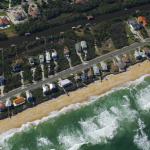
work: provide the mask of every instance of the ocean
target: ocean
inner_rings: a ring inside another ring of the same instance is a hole
[[[150,150],[150,76],[146,75],[135,81],[131,82],[125,84],[120,87],[115,88],[101,96],[95,96],[91,97],[88,101],[81,104],[77,104],[71,105],[59,111],[53,112],[49,116],[42,119],[24,125],[18,129],[14,129],[1,135],[0,136],[0,149],[3,150]]]

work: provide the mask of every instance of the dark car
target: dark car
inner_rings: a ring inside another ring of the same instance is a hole
[[[17,65],[12,66],[12,72],[17,73],[21,71],[22,69],[20,64],[15,64]]]

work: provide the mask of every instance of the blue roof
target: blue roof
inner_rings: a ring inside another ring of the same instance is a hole
[[[139,30],[143,28],[143,26],[139,24],[132,24],[132,25],[135,30]]]
[[[2,76],[0,76],[0,86],[5,85],[6,81],[6,79]]]

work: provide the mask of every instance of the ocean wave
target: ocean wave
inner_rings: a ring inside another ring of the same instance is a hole
[[[130,121],[134,121],[137,117],[137,112],[133,110],[130,109],[129,101],[126,101],[125,103],[124,101],[120,108],[115,107],[113,106],[111,107],[107,110],[97,110],[97,113],[95,114],[96,115],[83,120],[82,119],[78,122],[80,126],[80,129],[76,128],[77,129],[65,129],[67,128],[62,129],[62,130],[58,137],[59,144],[63,146],[63,149],[76,150],[80,149],[81,146],[87,144],[91,144],[93,145],[101,143],[105,143],[105,144],[110,140],[112,139],[117,135],[119,127],[122,121],[129,119],[127,120]],[[70,131],[74,130],[73,131],[73,132]]]
[[[78,150],[82,145],[86,143],[86,142],[83,136],[80,132],[71,132],[73,133],[68,132],[65,130],[64,130],[59,134],[58,139],[59,143],[62,147],[64,150]]]
[[[142,150],[150,150],[150,140],[149,142],[148,137],[144,131],[145,125],[143,121],[139,118],[138,120],[139,130],[138,128],[137,133],[134,137],[134,142],[138,147],[139,148]]]
[[[4,144],[7,140],[13,136],[14,136],[14,134],[22,132],[26,132],[26,131],[30,130],[31,127],[36,126],[46,121],[47,121],[52,118],[57,117],[66,113],[72,111],[79,109],[82,107],[89,105],[94,102],[98,100],[100,98],[108,95],[119,90],[127,88],[131,85],[134,85],[139,84],[144,81],[145,78],[150,76],[150,75],[145,75],[143,76],[138,79],[134,81],[131,81],[121,86],[114,88],[111,90],[99,96],[93,96],[88,99],[90,100],[82,103],[80,103],[72,104],[66,107],[65,107],[59,111],[55,111],[50,113],[49,116],[45,117],[40,120],[32,121],[34,122],[29,122],[25,124],[22,125],[22,127],[14,129],[12,129],[0,135],[0,146]],[[83,143],[87,143],[83,140],[83,142],[81,139],[81,146]],[[116,121],[114,121],[114,124],[117,125]],[[97,131],[102,132],[102,129],[101,131],[96,129]],[[114,129],[112,132],[113,132],[116,130]],[[107,127],[106,129],[108,130]],[[111,134],[110,137],[112,136]],[[93,137],[95,140],[94,136]],[[113,127],[113,124],[112,125]],[[83,129],[84,131],[84,128]],[[82,137],[81,138],[82,140]]]
[[[137,103],[139,108],[143,110],[148,111],[150,110],[150,84],[149,86],[143,89],[139,92],[136,94]]]
[[[53,144],[49,139],[44,137],[39,137],[41,138],[37,138],[37,145],[38,147],[42,147],[45,146],[43,147],[48,146],[52,146]]]

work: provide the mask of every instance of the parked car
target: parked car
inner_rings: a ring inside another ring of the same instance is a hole
[[[32,33],[29,32],[25,33],[25,36],[30,36],[31,34]]]
[[[94,20],[94,16],[90,15],[85,17],[87,17],[87,20]]]
[[[73,25],[72,30],[75,30],[77,28],[74,26]]]

